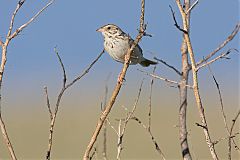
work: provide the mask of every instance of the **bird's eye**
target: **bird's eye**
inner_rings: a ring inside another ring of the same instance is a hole
[[[107,27],[108,30],[112,29],[110,28],[112,27]]]

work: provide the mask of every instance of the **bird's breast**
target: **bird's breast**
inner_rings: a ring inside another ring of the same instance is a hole
[[[128,41],[122,39],[118,39],[114,38],[116,39],[110,38],[112,39],[106,38],[105,37],[104,47],[105,49],[113,59],[118,60],[116,61],[124,62],[124,58],[126,53],[129,46]]]

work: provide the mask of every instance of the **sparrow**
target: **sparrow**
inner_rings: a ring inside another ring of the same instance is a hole
[[[113,59],[119,62],[124,63],[126,54],[127,54],[127,51],[134,41],[130,36],[123,31],[122,32],[121,28],[114,24],[107,24],[97,29],[96,31],[101,32],[104,38],[104,48]],[[132,55],[131,53],[130,61],[130,65],[140,64],[141,66],[146,67],[150,66],[151,65],[155,65],[158,63],[147,59],[143,57],[143,53],[141,48],[138,44],[134,49]]]

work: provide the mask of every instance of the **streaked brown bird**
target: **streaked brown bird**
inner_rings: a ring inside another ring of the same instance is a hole
[[[113,59],[119,62],[124,63],[128,48],[132,45],[133,41],[134,42],[132,38],[124,32],[117,26],[113,24],[107,24],[96,30],[99,32],[101,32],[104,37],[104,47],[105,49]],[[150,65],[155,65],[158,63],[144,58],[143,55],[142,50],[140,46],[138,44],[133,51],[130,58],[130,64],[139,64],[144,67],[148,67]]]

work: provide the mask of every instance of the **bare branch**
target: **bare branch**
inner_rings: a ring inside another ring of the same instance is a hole
[[[220,59],[226,58],[224,59],[228,59],[230,58],[226,57],[228,55],[233,52],[231,51],[233,50],[237,52],[239,51],[235,49],[229,49],[228,51],[223,53],[215,58],[207,62],[206,62],[206,58],[205,61],[206,63],[203,63],[198,66],[197,65],[197,70],[198,70],[206,66],[211,64]],[[204,61],[204,58],[203,59]]]
[[[228,140],[228,159],[231,160],[231,147],[232,149],[231,142],[231,138],[230,137],[232,136],[233,130],[237,120],[239,117],[240,113],[240,109],[239,109],[236,115],[232,121],[232,124],[230,128],[230,136]],[[236,148],[239,150],[238,146],[236,144],[235,147]]]
[[[10,140],[5,126],[4,122],[2,118],[2,116],[0,113],[0,124],[1,130],[3,137],[4,140],[6,144],[10,154],[12,160],[17,160],[17,158],[13,149],[13,147]]]
[[[145,14],[145,0],[141,0],[141,12],[140,21],[140,25],[139,29],[140,27],[140,32],[145,33],[146,27],[145,22],[144,24]]]
[[[219,51],[224,47],[235,37],[238,32],[240,28],[240,23],[238,23],[235,27],[233,31],[232,32],[223,43],[218,46],[220,47],[218,47],[213,51],[205,57],[206,58],[196,63],[197,67],[198,66],[206,61],[207,61],[212,57]]]
[[[197,123],[195,123],[197,126],[207,130],[208,128],[205,126],[201,124]]]
[[[175,69],[177,68],[173,66],[168,64],[167,62],[163,60],[156,57],[153,58],[158,61],[159,62],[160,62],[165,65],[171,69],[173,69],[177,74],[181,76],[183,74],[177,69]]]
[[[88,67],[84,70],[82,74],[81,74],[73,80],[73,81],[66,85],[65,89],[66,87],[66,89],[70,87],[84,76],[88,73],[93,66],[100,58],[105,51],[104,48],[102,51],[98,56],[89,66],[90,67]]]
[[[166,159],[157,142],[152,134],[151,130],[149,130],[147,126],[142,123],[137,117],[132,117],[131,119],[136,121],[137,122],[148,132],[155,147],[155,148],[159,154],[160,154],[162,159],[165,160]]]
[[[221,110],[222,114],[225,127],[225,128],[229,135],[230,136],[229,128],[228,128],[226,116],[224,109],[223,101],[222,96],[220,89],[220,87],[213,73],[213,72],[208,64],[207,64],[209,71],[212,76],[213,79],[218,91],[219,99],[221,107]]]
[[[47,88],[48,87],[44,87],[45,92],[46,100],[47,105],[50,116],[51,121],[53,117],[53,115],[51,109],[49,98]]]
[[[222,138],[221,138],[213,142],[214,146],[215,145],[222,141],[230,138],[231,139],[235,138],[239,133],[235,133],[235,134],[229,137],[230,136]]]
[[[65,68],[60,56],[59,55],[58,51],[57,50],[55,46],[54,51],[55,52],[57,56],[63,72],[63,87],[64,89],[66,84],[67,78]]]
[[[19,0],[15,10],[14,10],[10,23],[9,30],[7,34],[7,38],[10,38],[10,36],[12,32],[14,22],[15,18],[16,15],[19,10],[23,4],[24,4],[25,0]]]
[[[118,132],[111,123],[107,117],[106,121],[116,134],[118,135]]]
[[[11,27],[11,32],[9,29],[10,33],[9,31],[10,34],[7,36],[9,39],[10,40],[17,36],[19,33],[31,23],[46,9],[55,1],[53,0],[50,1],[38,12],[27,22],[21,26],[17,29],[16,30],[15,32],[11,34],[12,29]],[[23,3],[18,3],[21,4],[20,6],[21,8],[21,5],[25,2],[25,0],[21,1],[22,0],[18,1]],[[12,16],[15,17],[15,16],[16,15]],[[14,19],[13,20],[14,22]]]
[[[119,160],[120,160],[121,150],[122,152],[123,146],[122,148],[123,136],[124,134],[121,133],[122,119],[119,120],[118,128],[118,132],[117,136],[118,134],[117,145],[117,154],[116,159]],[[125,127],[123,130],[124,133],[125,129]]]
[[[186,12],[186,14],[189,14],[194,7],[198,4],[199,0],[196,0]]]
[[[154,78],[152,78],[150,84],[150,90],[149,101],[149,105],[148,120],[148,130],[151,130],[151,122],[152,108],[152,94],[153,86]],[[155,74],[156,66],[155,66],[153,70],[152,74]]]
[[[57,56],[63,72],[63,85],[61,90],[59,94],[58,95],[55,107],[55,111],[52,115],[51,121],[50,123],[50,127],[49,132],[50,130],[49,136],[48,147],[46,155],[46,159],[49,160],[51,159],[51,153],[53,137],[53,133],[56,119],[59,107],[61,100],[62,97],[66,90],[69,88],[78,81],[84,76],[88,73],[93,66],[99,59],[104,52],[104,50],[100,53],[96,59],[85,69],[83,73],[75,78],[71,83],[67,84],[66,83],[67,76],[66,74],[64,65],[61,59],[61,58],[56,50],[56,49],[54,50]]]
[[[140,26],[140,31],[137,36],[130,48],[129,48],[125,57],[125,61],[121,72],[120,74],[118,83],[116,85],[109,102],[100,118],[98,122],[95,130],[83,156],[83,160],[88,160],[89,158],[89,154],[92,149],[93,146],[96,141],[104,122],[106,119],[111,110],[114,103],[122,86],[122,83],[124,79],[128,68],[130,63],[130,58],[134,48],[135,48],[141,39],[144,35],[146,27],[144,27],[144,20],[145,4],[145,0],[142,0],[141,7]]]
[[[97,148],[95,147],[94,146],[94,150],[89,159],[92,160],[92,159],[97,152]]]
[[[108,124],[107,120],[108,120],[107,118],[106,121],[104,123],[103,138],[103,152],[102,150],[103,159],[105,160],[109,159],[107,157],[107,122]],[[103,106],[105,107],[107,102],[108,90],[107,82],[110,76],[110,74],[109,74],[105,82],[105,86],[104,97]],[[103,109],[106,109],[101,107],[101,111],[105,110]],[[109,123],[110,125],[110,122]]]
[[[169,6],[172,14],[173,19],[175,24],[174,25],[177,29],[184,33],[188,34],[188,31],[185,30],[180,27],[177,22],[175,15],[175,13],[172,8],[170,4]]]
[[[180,83],[176,81],[170,80],[166,78],[161,77],[147,72],[139,69],[137,70],[145,74],[154,78],[159,79],[171,84],[174,84],[178,86],[180,85]],[[194,87],[190,85],[185,85],[188,87],[192,89]]]
[[[179,138],[182,156],[182,159],[187,160],[192,160],[192,156],[190,150],[188,136],[189,138],[189,132],[187,128],[187,104],[187,97],[188,87],[185,85],[189,85],[188,84],[190,68],[188,57],[188,52],[187,45],[183,36],[180,51],[181,49],[181,61],[182,65],[181,66],[181,70],[179,90],[180,105],[179,106]],[[191,0],[184,0],[183,3],[183,4],[185,7],[185,11],[189,9]],[[187,19],[187,30],[190,31],[190,25],[189,20],[190,22],[190,16],[191,12],[188,13],[186,17]]]

